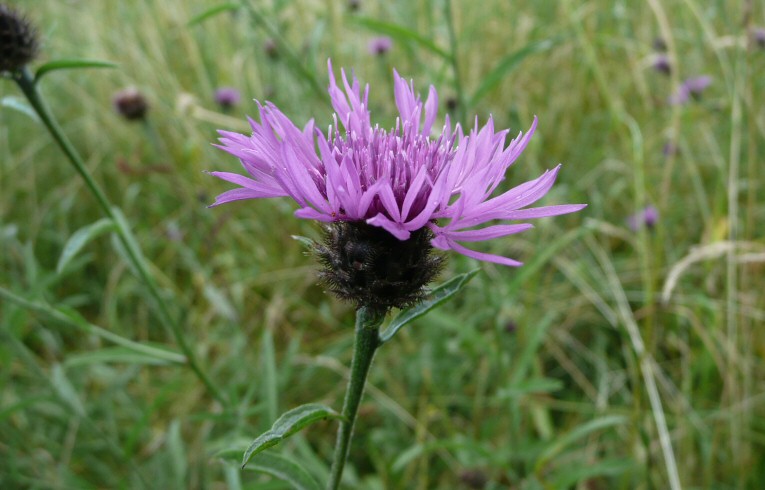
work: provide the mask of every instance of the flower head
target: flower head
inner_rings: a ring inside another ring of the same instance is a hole
[[[693,77],[685,80],[674,94],[670,97],[669,102],[672,104],[683,104],[690,100],[691,97],[698,99],[701,95],[712,83],[712,77],[705,75],[703,76]]]
[[[128,87],[114,94],[113,101],[115,109],[121,116],[130,121],[139,121],[145,119],[149,106],[145,96],[135,87]]]
[[[671,64],[668,56],[664,54],[658,54],[654,59],[653,64],[653,68],[657,71],[666,75],[669,75],[671,72]]]
[[[757,27],[752,32],[752,37],[755,43],[761,48],[765,48],[765,28],[761,27]]]
[[[376,37],[370,40],[368,44],[368,50],[370,54],[380,56],[385,55],[392,47],[393,43],[391,38],[386,36],[379,36],[381,37]]]
[[[224,110],[228,110],[235,106],[239,103],[241,97],[239,92],[237,89],[230,87],[220,87],[215,91],[214,98],[217,104]]]
[[[250,119],[252,136],[221,131],[220,148],[239,158],[248,176],[226,172],[211,172],[214,176],[241,186],[218,196],[213,206],[244,199],[289,196],[301,206],[294,215],[342,227],[350,224],[365,230],[341,230],[330,233],[330,241],[341,247],[351,235],[361,235],[365,243],[385,241],[388,249],[413,239],[424,247],[455,251],[472,258],[510,266],[522,265],[515,260],[466,248],[463,243],[484,241],[524,231],[533,226],[526,223],[488,224],[497,221],[517,221],[571,213],[582,209],[585,205],[563,205],[527,208],[546,194],[553,185],[560,166],[547,171],[538,178],[492,197],[504,180],[506,171],[526,147],[536,126],[536,118],[527,134],[520,134],[505,147],[508,130],[495,131],[492,119],[465,134],[459,124],[453,127],[447,115],[440,134],[432,136],[438,109],[438,96],[432,85],[424,103],[416,93],[412,85],[394,72],[394,93],[400,116],[392,129],[387,131],[371,123],[368,102],[369,87],[362,88],[355,76],[350,82],[342,71],[342,89],[335,79],[330,62],[329,92],[335,112],[335,123],[325,135],[311,120],[304,128],[298,128],[273,104],[260,105],[260,123]],[[371,262],[381,253],[366,245],[356,250],[319,254],[322,259],[347,268],[340,279],[354,274],[353,270],[372,270],[380,265]],[[423,287],[434,275],[406,268],[419,262],[436,269],[439,264],[415,253],[400,260],[409,263],[397,276],[416,277]]]
[[[655,226],[659,218],[658,210],[653,206],[647,206],[642,210],[628,217],[627,224],[632,231],[637,231],[644,227],[651,229]]]
[[[10,7],[0,3],[0,72],[13,72],[21,69],[31,61],[38,53],[39,45],[36,28],[19,13]]]

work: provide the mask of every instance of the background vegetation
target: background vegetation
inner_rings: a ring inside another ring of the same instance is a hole
[[[576,1],[431,0],[372,2],[302,0],[234,3],[212,16],[215,2],[35,0],[18,3],[37,24],[44,44],[39,63],[64,57],[116,61],[118,69],[61,71],[47,75],[40,87],[95,178],[127,216],[172,311],[226,404],[215,401],[187,366],[110,342],[88,330],[87,322],[147,346],[174,347],[173,337],[160,326],[145,290],[106,233],[93,238],[61,271],[56,268],[65,245],[75,231],[102,218],[92,196],[39,123],[12,108],[22,95],[11,81],[0,82],[0,285],[6,293],[0,305],[0,488],[287,488],[284,483],[237,467],[218,451],[243,448],[285,409],[316,400],[340,408],[351,351],[353,311],[324,294],[313,278],[314,263],[290,235],[320,236],[315,223],[293,219],[289,200],[248,201],[213,209],[205,208],[227,185],[202,173],[206,170],[238,171],[237,161],[212,147],[218,128],[247,132],[245,114],[258,116],[253,99],[273,101],[299,125],[313,117],[321,128],[332,121],[325,93],[327,57],[370,83],[373,118],[388,127],[395,120],[391,68],[412,79],[421,94],[433,83],[441,95],[442,109],[469,126],[493,113],[499,126],[525,131],[536,113],[541,122],[531,145],[508,174],[508,186],[525,181],[562,161],[560,179],[543,203],[590,203],[580,214],[539,221],[535,230],[484,247],[526,261],[520,270],[487,264],[457,299],[406,328],[376,359],[355,436],[347,479],[348,488],[579,488],[583,489],[686,488],[758,488],[765,477],[765,284],[764,273],[765,50],[754,35],[765,22],[763,3],[718,0]],[[325,481],[335,425],[324,421],[276,448]],[[147,124],[125,122],[111,107],[113,93],[132,84],[148,97],[150,108]],[[685,78],[708,74],[713,80],[701,97],[676,106],[667,102]],[[228,113],[216,105],[212,92],[222,85],[239,89],[245,101]],[[627,218],[650,204],[659,209],[658,223],[633,231]],[[384,56],[370,55],[366,44],[378,35],[390,35],[394,45]],[[452,254],[444,279],[477,266],[474,261]],[[671,75],[655,70],[658,37],[667,45]]]

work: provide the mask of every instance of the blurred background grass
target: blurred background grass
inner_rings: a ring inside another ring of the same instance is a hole
[[[752,36],[765,21],[762,2],[703,1],[457,1],[431,0],[375,2],[299,1],[252,2],[200,19],[217,2],[31,0],[19,3],[39,27],[43,42],[41,62],[63,58],[95,58],[119,63],[117,70],[55,71],[42,80],[41,90],[110,199],[123,209],[203,364],[230,401],[226,407],[214,401],[189,369],[142,356],[7,301],[0,301],[0,488],[287,488],[284,484],[220,460],[219,449],[243,449],[285,409],[315,400],[340,408],[351,351],[353,311],[324,294],[313,277],[314,263],[289,235],[319,236],[315,223],[293,219],[290,200],[247,201],[209,210],[205,207],[228,186],[204,174],[204,170],[238,171],[237,161],[212,147],[218,128],[247,132],[246,115],[258,116],[253,99],[273,101],[299,125],[313,117],[321,128],[332,121],[324,89],[327,57],[371,84],[371,114],[384,127],[394,123],[391,71],[394,67],[424,94],[432,83],[440,93],[442,109],[469,126],[493,113],[498,127],[526,130],[535,114],[541,121],[532,143],[508,174],[508,186],[530,179],[561,161],[565,165],[545,204],[588,202],[590,207],[575,215],[539,221],[533,231],[485,245],[483,249],[525,260],[524,269],[487,265],[456,300],[407,327],[376,359],[350,456],[347,488],[668,488],[675,475],[684,488],[758,488],[765,476],[765,306],[763,268],[765,89],[765,50]],[[55,265],[73,232],[101,218],[93,198],[39,123],[6,105],[0,111],[0,287],[29,300],[76,310],[90,322],[132,340],[172,346],[172,340],[158,324],[144,290],[105,235],[94,240],[59,274]],[[335,428],[327,421],[278,447],[324,481]],[[112,110],[112,95],[128,85],[145,93],[150,105],[147,124],[126,122]],[[699,99],[675,106],[667,102],[684,79],[709,74],[714,82]],[[245,100],[229,112],[217,107],[212,94],[220,86],[236,87]],[[660,215],[653,228],[630,229],[627,218],[652,204]],[[671,75],[655,70],[658,37],[668,46]],[[381,56],[369,54],[367,43],[381,34],[392,37],[392,48]],[[445,277],[474,268],[475,262],[452,254]],[[14,83],[0,83],[0,98],[21,97]]]

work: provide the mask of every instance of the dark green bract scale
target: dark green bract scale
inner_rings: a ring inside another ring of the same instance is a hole
[[[37,55],[38,49],[38,40],[35,28],[17,12],[8,6],[0,4],[0,72],[13,72],[21,69]]]
[[[405,308],[414,305],[423,300],[427,292],[426,287],[440,272],[445,260],[443,256],[435,253],[429,241],[434,237],[427,227],[413,232],[408,240],[401,241],[383,229],[360,222],[336,222],[327,226],[323,243],[315,246],[314,251],[323,267],[319,274],[321,280],[331,292],[343,300],[350,301],[358,308],[365,307],[383,313],[392,308]]]

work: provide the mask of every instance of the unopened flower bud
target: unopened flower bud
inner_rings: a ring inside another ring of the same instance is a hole
[[[39,47],[37,32],[33,25],[17,11],[0,3],[0,72],[13,72],[21,69],[36,57]]]
[[[120,91],[114,96],[113,101],[114,106],[117,112],[127,120],[141,120],[145,119],[149,106],[145,97],[136,87],[129,87]]]

